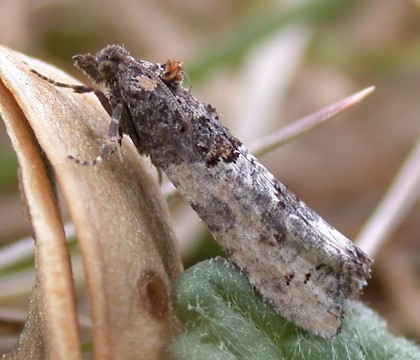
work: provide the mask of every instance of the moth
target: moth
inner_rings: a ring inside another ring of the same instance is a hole
[[[183,70],[180,61],[172,60],[162,65],[135,59],[121,46],[109,45],[95,54],[75,55],[75,65],[95,83],[105,83],[107,94],[88,86],[64,84],[46,79],[57,86],[72,88],[77,93],[94,92],[110,115],[111,119],[108,135],[97,157],[91,161],[73,160],[84,165],[96,165],[112,152],[118,152],[123,133],[129,136],[141,155],[149,156],[154,164],[163,171],[207,226],[230,259],[243,271],[259,293],[277,312],[309,332],[325,337],[334,337],[339,331],[346,300],[358,297],[370,274],[371,259],[342,234],[331,226],[292,193],[249,153],[245,146],[222,125],[214,108],[199,101],[182,85]]]

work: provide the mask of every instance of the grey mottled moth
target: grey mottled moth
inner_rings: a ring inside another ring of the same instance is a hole
[[[325,337],[332,337],[338,333],[346,299],[357,297],[369,276],[371,261],[368,256],[289,191],[220,123],[215,109],[196,100],[187,89],[182,87],[183,70],[179,61],[169,61],[164,65],[134,59],[123,47],[112,45],[106,47],[95,55],[75,55],[75,65],[96,83],[105,83],[108,90],[107,94],[86,86],[64,84],[48,80],[57,86],[68,87],[79,93],[94,91],[112,118],[108,136],[96,159],[90,162],[74,160],[87,166],[101,162],[109,154],[119,150],[122,133],[129,136],[141,155],[150,156],[152,162],[163,171],[205,223],[229,257],[246,275],[261,295],[276,311],[306,330]]]

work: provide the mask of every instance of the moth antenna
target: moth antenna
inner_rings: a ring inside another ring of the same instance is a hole
[[[40,73],[33,69],[29,70],[43,80],[55,86],[59,87],[72,89],[77,93],[82,93],[95,92],[97,91],[93,88],[88,86],[82,85],[78,85],[65,83],[54,80]]]

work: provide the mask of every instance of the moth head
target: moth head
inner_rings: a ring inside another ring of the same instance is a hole
[[[125,49],[120,46],[114,45],[109,45],[97,53],[95,56],[90,54],[81,55],[77,55],[72,58],[75,59],[75,66],[80,69],[96,83],[100,83],[104,82],[108,84],[114,80],[117,73],[131,57]]]

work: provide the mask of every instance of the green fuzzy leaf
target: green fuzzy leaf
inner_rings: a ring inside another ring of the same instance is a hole
[[[373,311],[359,302],[348,302],[346,314],[343,320],[341,333],[332,340],[312,335],[289,322],[272,310],[253,289],[246,278],[236,267],[221,259],[216,259],[200,263],[184,272],[174,285],[173,292],[173,300],[176,313],[187,329],[183,334],[175,338],[168,349],[171,358],[192,360],[229,359],[253,360],[288,359],[309,359],[313,360],[338,359],[365,360],[396,359],[420,359],[420,349],[405,339],[394,336],[387,332],[385,322]]]

